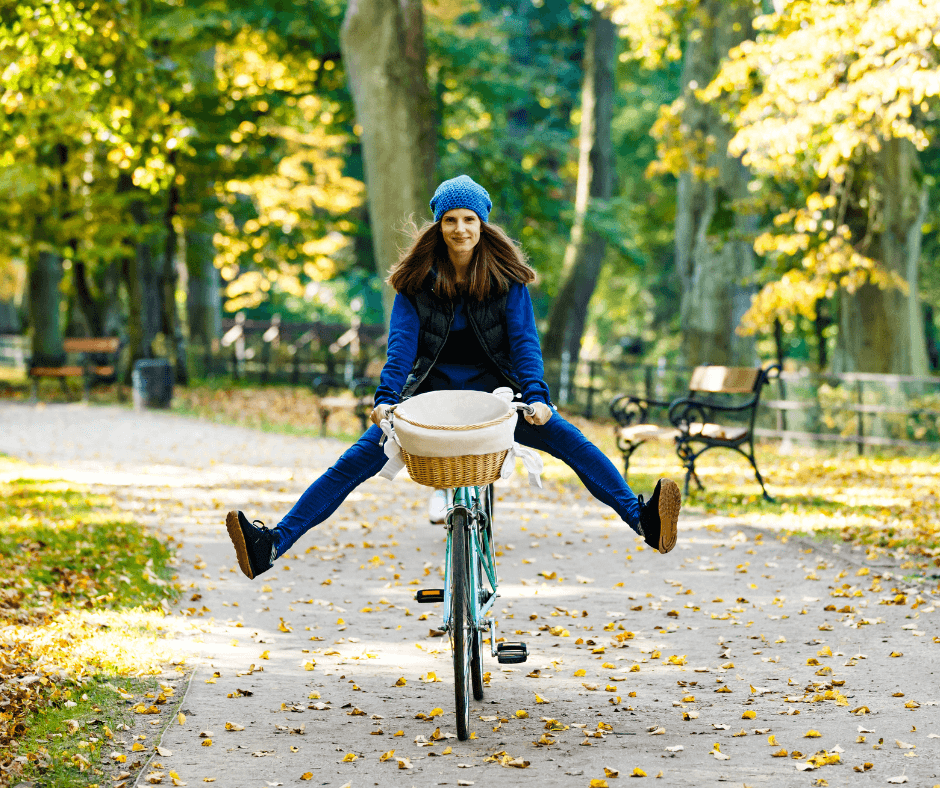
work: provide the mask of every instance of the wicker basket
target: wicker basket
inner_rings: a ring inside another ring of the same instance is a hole
[[[500,476],[500,472],[508,450],[480,455],[467,455],[456,457],[425,457],[413,455],[402,449],[401,454],[408,472],[412,479],[420,484],[437,488],[454,488],[462,486],[482,486],[496,481]]]
[[[506,402],[493,394],[474,392],[434,392],[416,396],[397,408],[394,417],[403,461],[412,479],[420,484],[437,488],[453,488],[461,486],[479,486],[491,483],[499,478],[503,463],[512,444],[517,414]],[[475,449],[480,453],[469,454]]]

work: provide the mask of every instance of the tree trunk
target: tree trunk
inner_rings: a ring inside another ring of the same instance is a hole
[[[216,213],[217,203],[205,166],[200,167],[190,159],[180,164],[186,175],[185,205],[181,211],[184,217],[185,256],[187,279],[187,318],[189,343],[201,346],[203,358],[207,359],[219,350],[222,311],[221,278],[215,263],[214,235],[218,228]],[[204,50],[194,61],[192,76],[196,94],[210,95],[217,91],[215,69],[216,48],[212,46]],[[210,146],[211,142],[197,137],[192,144],[198,149]]]
[[[587,316],[588,307],[602,268],[606,243],[604,237],[589,225],[589,212],[602,207],[602,202],[612,198],[614,183],[614,155],[611,134],[615,82],[614,71],[617,58],[617,33],[614,24],[599,11],[594,8],[585,49],[579,142],[579,160],[574,222],[564,256],[560,287],[553,302],[543,343],[543,354],[549,363],[550,389],[557,392],[559,363],[565,350],[573,364],[578,359]]]
[[[109,263],[98,272],[97,283],[83,260],[74,260],[72,270],[72,279],[76,305],[79,309],[91,335],[96,337],[105,336],[115,336],[119,333],[121,317],[118,296],[120,273],[117,263]]]
[[[122,278],[126,287],[128,307],[127,325],[129,360],[125,375],[125,383],[130,384],[133,365],[137,360],[151,358],[152,354],[150,344],[153,337],[146,313],[145,285],[143,281],[150,264],[148,257],[146,244],[142,241],[128,238],[126,242],[127,253],[122,263]],[[145,209],[139,197],[131,203],[130,212],[136,224],[140,227],[145,223]],[[130,175],[122,173],[118,181],[118,193],[127,193],[134,189]]]
[[[907,293],[895,288],[882,289],[873,284],[865,284],[853,293],[840,291],[839,330],[833,362],[838,371],[872,372],[890,374],[927,375],[929,370],[923,314],[918,294],[918,271],[921,253],[922,229],[928,210],[927,187],[920,184],[917,151],[909,140],[891,139],[883,143],[877,157],[882,216],[879,236],[881,265],[907,281]]]
[[[30,322],[32,327],[32,360],[34,365],[56,365],[64,362],[63,335],[60,320],[61,300],[61,282],[63,274],[62,259],[58,254],[44,249],[32,256],[28,273]],[[42,223],[36,222],[36,229],[41,230]]]
[[[22,328],[20,323],[19,314],[16,303],[13,299],[0,299],[0,334],[18,334]]]
[[[427,82],[422,11],[419,0],[350,0],[341,32],[341,46],[358,122],[362,129],[362,144],[377,273],[384,281],[388,269],[398,259],[399,249],[408,245],[411,239],[404,233],[404,223],[410,215],[418,219],[427,216],[435,178],[435,137],[434,106]],[[383,298],[386,325],[389,321],[394,293],[384,285]]]
[[[62,179],[57,183],[50,183],[48,192],[49,202],[47,206],[41,206],[32,226],[32,249],[27,264],[29,314],[32,331],[32,364],[57,366],[65,361],[61,316],[63,265],[61,254],[48,247],[55,237],[50,226],[61,221],[64,210],[62,190]],[[55,145],[47,164],[60,170],[64,167],[64,145]]]
[[[216,219],[214,210],[206,209],[188,227],[185,234],[188,281],[187,286],[187,310],[190,342],[217,351],[221,332],[221,278],[215,264],[215,251],[213,238]]]
[[[683,353],[687,364],[752,364],[757,360],[753,337],[743,337],[734,332],[748,307],[755,289],[743,281],[754,272],[754,258],[750,237],[757,229],[757,217],[739,215],[731,204],[748,196],[749,174],[741,162],[728,156],[727,146],[732,134],[727,125],[710,106],[702,105],[695,97],[694,90],[709,83],[729,50],[751,35],[753,4],[715,0],[707,0],[703,5],[700,25],[687,42],[682,76],[683,126],[714,144],[707,156],[707,167],[717,172],[717,177],[705,180],[691,168],[680,175],[677,192],[676,243],[676,265],[682,288],[680,309]]]
[[[174,374],[176,383],[183,385],[188,384],[188,371],[186,347],[176,301],[179,278],[177,267],[179,240],[175,222],[180,198],[179,189],[174,180],[168,191],[167,204],[164,215],[164,239],[162,261],[162,331],[166,339],[168,352],[172,352],[174,364]],[[175,150],[171,158],[171,164],[175,165],[176,159]]]

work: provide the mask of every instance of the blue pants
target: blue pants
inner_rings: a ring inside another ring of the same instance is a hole
[[[611,508],[635,531],[639,534],[639,501],[611,461],[575,427],[556,412],[545,425],[537,426],[529,424],[520,413],[515,432],[515,440],[521,445],[545,452],[564,462],[575,471],[591,494]],[[278,538],[277,554],[282,555],[307,531],[326,520],[356,487],[379,472],[387,460],[379,441],[383,433],[377,426],[371,426],[356,443],[346,450],[333,466],[311,484],[291,510],[281,521],[274,532]]]

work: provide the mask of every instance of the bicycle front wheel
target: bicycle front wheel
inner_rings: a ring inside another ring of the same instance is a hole
[[[469,549],[469,532],[466,511],[455,510],[452,515],[451,598],[450,625],[454,672],[457,731],[458,739],[462,741],[470,737],[469,723],[470,675],[475,631],[472,626],[472,616],[470,608],[473,597],[469,581],[469,564],[471,553]]]
[[[471,653],[471,680],[474,698],[478,701],[484,699],[484,687],[482,657],[482,644],[483,636],[481,631],[474,629],[472,638]],[[485,540],[489,545],[492,554],[493,534],[492,527],[494,504],[494,485],[490,484],[485,488],[483,500],[485,520]],[[476,576],[478,580],[476,591],[478,598],[478,604],[482,605],[488,599],[483,590],[484,571],[482,561],[477,554],[476,559]]]
[[[472,690],[474,699],[479,701],[484,699],[484,688],[482,658],[482,632],[474,627],[470,633],[470,670]],[[477,578],[481,578],[483,574],[482,561],[477,557],[475,557]],[[475,591],[476,596],[482,596],[481,584],[479,582]]]

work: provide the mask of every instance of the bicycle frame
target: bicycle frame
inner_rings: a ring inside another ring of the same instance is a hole
[[[481,495],[481,487],[473,486],[447,490],[448,513],[446,519],[447,538],[445,556],[445,569],[442,630],[450,632],[452,572],[453,511],[463,509],[467,515],[468,528],[471,532],[469,562],[469,588],[473,590],[474,602],[470,610],[473,628],[481,633],[489,629],[490,636],[491,656],[497,656],[495,621],[488,617],[498,596],[495,559],[490,539],[487,525],[491,525],[484,503],[485,489]],[[486,590],[483,585],[484,576],[489,586],[490,593],[486,601],[481,604],[480,593]]]

